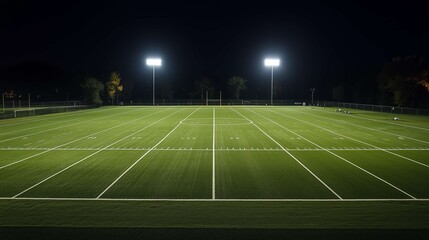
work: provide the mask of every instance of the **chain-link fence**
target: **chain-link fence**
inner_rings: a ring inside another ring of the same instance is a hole
[[[223,105],[221,106],[228,105],[271,105],[271,100],[249,99],[203,99],[205,100],[197,99],[157,99],[154,104],[158,106],[179,105]],[[287,105],[292,106],[292,105],[297,106],[304,106],[308,105],[308,101],[298,100],[274,100],[273,105],[283,106]],[[131,101],[127,102],[121,102],[120,105],[128,105],[132,106],[143,105],[149,105],[147,106],[153,105],[153,101]]]

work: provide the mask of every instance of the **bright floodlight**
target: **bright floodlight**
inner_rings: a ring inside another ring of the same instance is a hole
[[[280,65],[280,59],[276,59],[268,58],[264,60],[265,67],[266,66],[273,67],[276,67]]]
[[[161,66],[162,60],[158,58],[149,58],[147,59],[146,60],[146,64],[149,66]]]

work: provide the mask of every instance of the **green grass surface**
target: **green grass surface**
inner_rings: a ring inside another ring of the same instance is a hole
[[[288,107],[210,107],[109,107],[73,112],[4,120],[0,120],[0,226],[10,237],[14,235],[6,229],[18,227],[63,227],[81,229],[87,227],[114,229],[118,227],[166,229],[174,228],[199,229],[237,229],[280,229],[426,229],[423,233],[426,237],[429,220],[429,117],[401,115],[399,121],[392,121],[392,114],[353,110],[352,114],[339,113],[332,108]]]

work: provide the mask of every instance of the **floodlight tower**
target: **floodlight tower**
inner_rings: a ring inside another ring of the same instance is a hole
[[[311,93],[311,102],[312,106],[314,106],[313,101],[314,91],[317,89],[313,88],[312,88],[310,89]]]
[[[155,105],[155,67],[160,66],[161,66],[162,62],[163,61],[159,58],[148,58],[147,57],[146,62],[147,65],[152,67],[153,69],[153,105]]]
[[[271,105],[273,105],[273,71],[274,67],[278,67],[280,64],[280,59],[272,58],[266,58],[264,61],[265,66],[270,67],[271,67],[271,99]]]

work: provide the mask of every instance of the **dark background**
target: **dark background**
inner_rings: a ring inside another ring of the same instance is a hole
[[[285,1],[278,2],[262,1],[252,2],[190,1],[186,2],[150,1],[105,1],[7,1],[0,2],[0,91],[14,90],[25,95],[29,92],[39,100],[64,100],[67,94],[70,98],[81,99],[81,84],[85,77],[92,76],[106,82],[111,71],[119,71],[124,85],[124,92],[121,97],[124,101],[137,101],[152,99],[152,70],[145,65],[145,57],[158,56],[163,59],[163,66],[156,71],[157,93],[160,97],[163,86],[172,86],[174,98],[189,99],[194,91],[194,82],[204,77],[212,81],[216,93],[213,97],[218,97],[218,91],[222,90],[224,98],[232,98],[226,83],[231,76],[238,75],[247,79],[248,90],[242,96],[248,99],[270,99],[270,69],[263,66],[263,59],[268,56],[281,57],[281,67],[274,69],[275,99],[310,99],[310,88],[316,88],[315,99],[331,100],[333,87],[343,85],[346,91],[343,101],[367,103],[377,103],[377,77],[384,64],[396,56],[416,55],[429,59],[429,4],[425,1]]]

